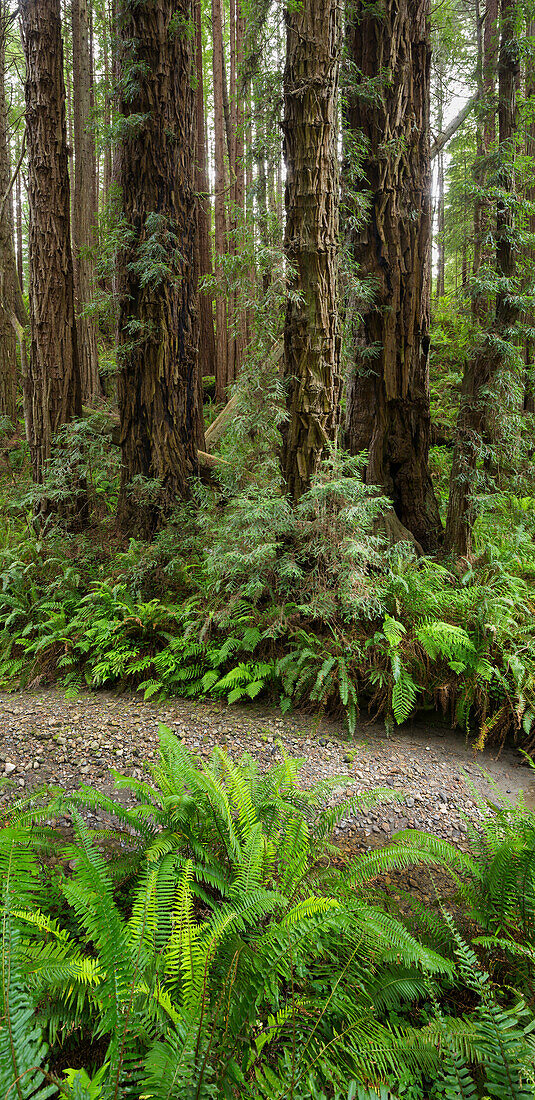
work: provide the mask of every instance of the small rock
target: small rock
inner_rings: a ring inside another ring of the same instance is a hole
[[[16,771],[16,765],[9,761],[5,761],[4,772],[7,777],[11,774]]]

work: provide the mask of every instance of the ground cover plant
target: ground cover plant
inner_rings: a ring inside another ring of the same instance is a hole
[[[482,553],[463,567],[419,557],[408,542],[389,549],[380,530],[386,502],[361,483],[358,463],[342,456],[328,463],[313,486],[293,509],[272,477],[267,486],[246,486],[224,500],[225,487],[200,491],[199,506],[181,506],[151,545],[134,540],[109,552],[103,530],[93,540],[73,534],[66,539],[53,523],[48,534],[17,536],[1,551],[0,632],[0,677],[5,687],[58,681],[73,697],[81,688],[112,685],[142,691],[146,697],[178,694],[226,699],[230,704],[265,696],[284,707],[310,705],[344,713],[352,734],[361,708],[401,724],[419,707],[439,707],[483,745],[488,738],[499,746],[508,735],[530,750],[534,707],[532,621],[534,560],[530,500],[501,493],[490,498],[476,528]],[[235,452],[232,467],[239,477],[240,461]],[[103,529],[113,532],[111,518]]]
[[[0,836],[2,871],[2,1001],[4,1024],[0,1033],[0,1080],[6,1095],[13,1086],[22,1099],[58,1094],[98,1100],[113,1096],[180,1097],[345,1097],[406,1094],[409,1079],[413,1096],[476,1096],[483,1087],[489,1096],[523,1098],[532,1095],[533,1029],[532,1000],[523,968],[530,958],[528,949],[506,976],[490,978],[483,965],[489,938],[467,944],[444,905],[439,905],[420,936],[383,908],[376,873],[425,861],[429,866],[448,862],[470,898],[470,875],[477,877],[479,916],[492,923],[495,900],[494,877],[471,857],[426,836],[398,837],[391,846],[356,856],[346,868],[330,864],[332,826],[355,804],[367,805],[396,796],[389,789],[363,794],[333,810],[322,805],[336,778],[308,790],[299,785],[299,762],[284,756],[262,775],[250,757],[234,763],[220,750],[203,763],[162,727],[160,758],[148,783],[116,775],[118,788],[129,788],[137,797],[131,809],[87,787],[69,796],[53,790],[12,805]],[[523,850],[532,820],[518,812],[510,822],[507,843]],[[72,817],[73,840],[68,844],[45,823],[51,813],[67,813]],[[506,905],[525,907],[532,882],[518,895],[519,875],[510,874]],[[84,806],[113,815],[104,830],[89,830],[83,819]],[[500,834],[499,815],[492,830],[488,815],[486,836]],[[450,1009],[464,998],[465,1011],[460,1015]]]

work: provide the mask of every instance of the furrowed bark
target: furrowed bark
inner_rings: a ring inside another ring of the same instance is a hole
[[[130,237],[119,264],[119,352],[118,396],[121,428],[122,474],[118,517],[124,529],[150,535],[175,503],[190,496],[189,478],[198,471],[197,448],[203,437],[198,378],[198,323],[195,266],[195,245],[197,232],[195,178],[196,136],[193,81],[194,47],[192,0],[155,0],[151,3],[127,0],[120,19],[123,75],[130,65],[128,88],[123,80],[119,108],[125,130],[119,164],[123,211]],[[133,491],[132,480],[137,477],[157,481],[147,496]]]
[[[91,130],[91,76],[88,9],[87,0],[72,0],[73,84],[73,124],[75,159],[73,222],[72,228],[75,294],[79,348],[82,403],[93,403],[100,392],[98,361],[97,330],[93,318],[84,315],[84,309],[91,301],[94,279],[94,263],[89,250],[95,245],[95,186],[94,142]]]
[[[221,0],[212,0],[213,70],[214,94],[214,157],[215,179],[214,214],[215,269],[217,277],[222,278],[222,260],[227,250],[227,233],[225,196],[226,188],[225,157],[224,81],[224,62],[222,37]],[[216,297],[216,400],[221,401],[225,400],[228,374],[227,306],[225,295],[219,290]]]
[[[197,212],[198,223],[197,244],[197,272],[199,277],[212,274],[212,264],[210,239],[211,223],[211,214],[206,157],[206,134],[203,79],[202,25],[201,0],[195,0],[196,37],[195,42],[196,66],[196,112],[197,134],[196,186],[198,203]],[[200,329],[199,358],[200,377],[216,375],[216,359],[213,308],[211,296],[201,291],[199,297]]]
[[[352,454],[367,450],[366,483],[380,486],[392,500],[397,519],[427,551],[438,546],[442,526],[429,472],[430,409],[429,382],[430,237],[431,233],[429,131],[430,51],[427,0],[387,0],[381,12],[357,0],[347,32],[347,48],[356,72],[362,74],[350,92],[345,121],[349,136],[365,142],[365,152],[352,191],[369,203],[369,212],[361,228],[350,230],[349,245],[358,275],[372,281],[375,299],[362,305],[362,321],[354,330],[355,367],[348,388],[346,414],[347,445]],[[366,82],[382,75],[381,89],[372,96],[366,93]]]
[[[341,47],[341,10],[337,0],[304,0],[299,6],[294,5],[286,11],[287,51],[284,79],[284,152],[287,170],[285,251],[289,267],[288,296],[284,336],[288,419],[283,431],[282,469],[288,492],[296,500],[308,487],[336,433],[341,345],[337,302],[338,280],[338,173],[336,139],[337,98]]]
[[[5,90],[5,49],[9,14],[7,5],[3,0],[0,4],[0,195],[2,199],[0,210],[0,412],[15,422],[17,414],[17,327],[28,323],[19,283],[14,248],[12,187],[14,182],[11,170],[8,137],[8,109]]]
[[[41,483],[45,475],[53,434],[73,417],[81,413],[81,397],[77,337],[74,307],[73,269],[70,236],[70,194],[66,129],[60,0],[22,0],[20,7],[27,70],[25,90],[28,152],[30,346],[25,412],[34,481]]]

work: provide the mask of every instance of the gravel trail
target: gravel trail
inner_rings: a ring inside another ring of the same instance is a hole
[[[110,767],[141,778],[147,765],[158,757],[158,725],[163,722],[191,749],[208,759],[215,744],[223,747],[235,758],[248,751],[265,767],[279,757],[278,740],[288,754],[305,759],[300,779],[304,786],[325,776],[342,775],[343,779],[331,798],[333,803],[359,791],[385,785],[404,794],[402,803],[387,804],[343,822],[337,832],[341,841],[350,836],[366,845],[384,844],[398,828],[420,828],[462,845],[467,826],[465,817],[477,822],[479,812],[470,787],[470,780],[482,795],[493,797],[493,788],[485,773],[514,800],[523,788],[529,804],[535,805],[535,774],[522,765],[522,756],[509,749],[496,762],[489,751],[477,757],[463,735],[448,729],[438,721],[410,723],[387,738],[383,724],[362,721],[354,738],[349,740],[343,724],[328,718],[295,713],[285,716],[266,706],[237,707],[179,699],[162,703],[144,702],[134,695],[117,695],[110,692],[87,693],[70,702],[58,690],[50,689],[0,696],[0,802],[50,781],[69,791],[84,783],[113,794],[114,788]]]

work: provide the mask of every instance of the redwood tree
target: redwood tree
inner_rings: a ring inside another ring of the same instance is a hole
[[[17,414],[17,334],[26,323],[26,314],[16,264],[13,233],[12,175],[9,151],[8,132],[8,108],[5,90],[5,55],[6,37],[10,21],[7,0],[0,0],[0,412],[15,421]]]
[[[211,210],[209,194],[206,147],[206,126],[203,81],[202,14],[201,0],[195,0],[196,102],[197,148],[196,177],[196,188],[198,195],[197,217],[198,221],[197,244],[197,276],[212,275],[212,262],[210,236],[211,224]],[[199,352],[200,376],[215,376],[216,366],[214,320],[211,296],[204,292],[199,296],[200,329]]]
[[[511,342],[520,314],[520,307],[515,278],[517,267],[518,235],[515,224],[514,151],[517,115],[517,92],[520,70],[520,57],[516,28],[516,13],[514,0],[501,0],[501,35],[498,68],[498,149],[495,185],[497,190],[496,223],[496,271],[498,278],[494,320],[489,332],[484,333],[468,359],[463,377],[451,474],[445,541],[446,550],[459,557],[469,556],[472,546],[472,533],[475,516],[475,480],[492,391],[499,371],[507,365],[508,357],[515,352]]]
[[[118,386],[122,455],[122,482],[119,506],[119,518],[127,529],[149,534],[166,511],[179,499],[189,497],[189,476],[197,471],[197,447],[203,437],[198,380],[198,328],[195,269],[196,227],[195,161],[197,156],[193,82],[194,44],[192,0],[125,0],[120,20],[122,74],[119,107],[124,135],[119,166],[126,240],[119,269],[119,363]],[[137,499],[130,482],[137,477],[157,481],[151,501]]]
[[[284,79],[284,153],[287,171],[285,251],[289,267],[288,296],[284,336],[288,419],[283,432],[282,470],[290,494],[295,500],[308,488],[328,445],[335,435],[339,387],[340,339],[337,306],[338,274],[338,180],[336,134],[337,100],[341,43],[341,10],[338,0],[304,0],[299,4],[292,3],[286,11],[287,51]]]
[[[430,241],[430,151],[429,144],[430,50],[427,0],[384,0],[383,5],[356,0],[349,13],[347,43],[351,82],[346,110],[348,147],[365,145],[352,186],[358,216],[365,200],[367,215],[351,219],[350,250],[358,275],[371,281],[372,301],[365,302],[354,335],[354,369],[348,385],[346,427],[350,453],[368,452],[366,483],[381,486],[394,504],[393,528],[399,536],[406,527],[426,550],[435,547],[440,539],[441,525],[428,465],[430,429],[429,358]]]
[[[75,161],[72,232],[74,252],[75,299],[78,329],[82,400],[90,405],[100,392],[98,365],[97,331],[94,320],[83,312],[90,302],[94,277],[94,264],[90,250],[95,245],[95,228],[96,214],[94,198],[95,186],[94,139],[91,130],[91,78],[88,0],[72,0],[73,99],[73,126]]]
[[[212,15],[214,122],[214,223],[215,273],[222,279],[222,260],[227,251],[226,186],[225,155],[225,114],[224,110],[225,98],[225,66],[223,48],[221,0],[211,0]],[[216,397],[219,402],[225,399],[228,379],[228,344],[227,329],[228,315],[226,298],[222,292],[218,291],[215,304],[216,324]]]
[[[60,7],[60,0],[21,0],[20,10],[27,70],[25,89],[28,158],[29,238],[29,292],[31,336],[28,379],[25,388],[25,414],[34,479],[40,483],[43,479],[54,432],[81,411],[79,364],[74,306],[73,271],[70,237],[70,190],[69,185]]]
[[[495,91],[495,78],[498,49],[498,28],[499,0],[487,0],[483,25],[478,17],[478,57],[477,74],[479,97],[477,120],[477,147],[474,168],[474,179],[477,191],[474,206],[474,245],[473,274],[477,277],[483,264],[492,264],[492,255],[488,243],[494,232],[492,199],[484,191],[489,168],[489,159],[495,139],[495,120],[496,114]],[[475,318],[482,322],[488,319],[488,303],[486,294],[476,284],[472,293],[472,310]],[[475,15],[479,16],[479,6]]]

